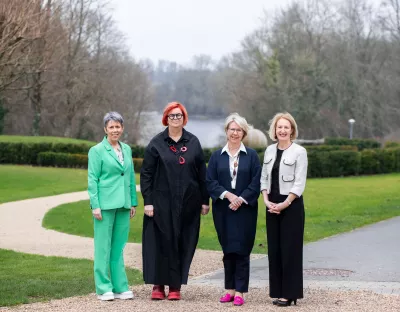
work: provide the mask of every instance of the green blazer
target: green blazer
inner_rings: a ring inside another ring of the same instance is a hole
[[[102,210],[122,208],[130,208],[138,205],[137,199],[134,170],[132,158],[132,151],[129,145],[120,142],[124,158],[124,166],[120,163],[116,154],[105,136],[103,141],[90,148],[88,155],[88,191],[90,199],[90,204],[92,209],[101,208]]]

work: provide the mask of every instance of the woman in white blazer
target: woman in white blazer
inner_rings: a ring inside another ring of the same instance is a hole
[[[305,188],[308,162],[306,149],[292,141],[298,136],[297,124],[292,116],[288,113],[277,113],[270,123],[269,135],[272,140],[277,142],[266,149],[263,163],[261,179],[261,190],[267,210],[266,216],[268,249],[270,296],[275,299],[272,304],[283,306],[290,306],[292,302],[296,303],[298,298],[303,298],[303,270],[302,266],[303,258],[304,214],[303,192]]]

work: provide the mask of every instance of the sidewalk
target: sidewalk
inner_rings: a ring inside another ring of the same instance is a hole
[[[334,236],[312,243],[305,245],[304,250],[304,287],[312,289],[341,290],[367,290],[379,293],[400,295],[400,216],[391,219],[357,229],[351,232]],[[263,288],[268,287],[268,257],[251,261],[250,287]],[[223,287],[223,269],[210,274],[193,279],[191,284],[210,284]]]

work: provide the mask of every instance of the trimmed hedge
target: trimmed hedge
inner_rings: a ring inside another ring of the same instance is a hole
[[[33,165],[38,164],[37,162],[39,153],[46,152],[62,153],[77,154],[83,154],[88,152],[90,145],[84,144],[53,143],[22,143],[0,142],[0,163],[25,164],[29,164]]]
[[[319,178],[358,175],[376,174],[396,172],[400,172],[400,148],[380,149],[366,149],[360,152],[353,150],[320,151],[317,149],[313,149],[309,150],[307,147],[308,163],[308,177],[315,177]],[[258,153],[261,164],[263,163],[264,153]]]
[[[84,154],[74,154],[64,153],[46,152],[42,152],[38,154],[37,160],[37,164],[41,166],[63,167],[74,168],[87,168],[88,164],[88,156]]]
[[[384,144],[385,149],[386,148],[389,148],[400,147],[400,142],[388,141]]]
[[[353,175],[357,175],[359,171],[360,163],[360,156],[359,152],[355,151],[338,151],[324,152],[312,151],[308,153],[308,159],[309,163],[308,170],[308,177],[332,177]]]
[[[326,152],[333,151],[345,150],[350,151],[358,151],[358,147],[354,145],[310,145],[308,146],[304,146],[308,152],[311,151],[321,151],[319,152],[326,151]]]
[[[308,177],[330,177],[365,174],[374,174],[396,172],[400,172],[400,147],[387,148],[383,149],[377,148],[363,148],[368,145],[363,141],[374,141],[372,140],[361,140],[365,143],[356,145],[333,145],[305,146],[308,152],[309,164]],[[63,167],[80,168],[87,168],[87,153],[90,147],[86,144],[46,143],[20,143],[0,142],[0,163],[23,164]],[[133,160],[136,172],[140,172],[142,165],[145,147],[132,146]],[[218,148],[204,148],[205,161],[208,162],[211,155]],[[264,153],[264,149],[257,149],[258,154],[261,164],[263,161]],[[362,151],[355,150],[361,146]],[[376,146],[375,142],[371,145]],[[348,139],[342,139],[348,142]]]
[[[136,173],[140,173],[142,166],[143,162],[143,158],[133,158],[134,168],[134,169]]]
[[[145,147],[141,146],[132,145],[131,147],[132,151],[132,157],[135,158],[144,158]]]
[[[74,168],[80,168],[87,169],[88,165],[88,155],[84,154],[55,153],[53,152],[42,152],[38,154],[37,164],[41,166],[61,167]],[[136,173],[140,173],[142,167],[143,159],[141,158],[133,158],[134,168]]]
[[[356,139],[340,138],[342,137],[337,138],[327,137],[329,138],[325,138],[325,145],[346,145],[357,146],[358,150],[371,149],[375,148],[379,148],[381,147],[381,143],[375,140],[371,139]]]

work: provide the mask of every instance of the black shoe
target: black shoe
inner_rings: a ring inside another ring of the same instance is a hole
[[[276,299],[272,301],[273,306],[274,305],[277,305],[279,300],[280,299]]]
[[[277,305],[278,306],[284,307],[287,306],[291,306],[291,304],[293,301],[295,306],[297,302],[297,299],[280,300],[278,298],[276,306]]]

